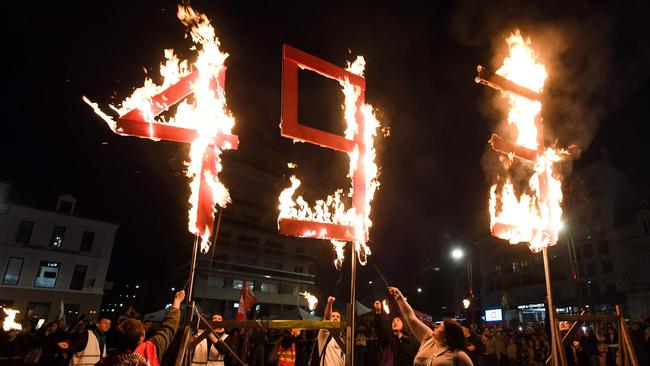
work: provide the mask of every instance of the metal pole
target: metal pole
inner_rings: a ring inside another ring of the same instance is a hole
[[[551,334],[551,347],[553,362],[553,366],[558,366],[557,342],[557,338],[555,320],[555,312],[552,299],[552,295],[551,286],[549,265],[548,258],[548,249],[545,247],[543,250],[543,258],[545,274],[547,297],[547,303],[548,309]]]
[[[355,327],[356,307],[356,260],[356,249],[358,244],[355,240],[352,244],[351,248],[352,252],[351,257],[351,272],[350,295],[350,318],[347,323],[347,348],[345,364],[348,365],[354,365],[354,346],[355,336],[354,331]]]
[[[193,247],[192,258],[190,265],[190,270],[189,285],[187,299],[187,304],[190,304],[193,298],[193,290],[195,275],[197,256],[199,241],[199,236],[195,234],[195,239]]]

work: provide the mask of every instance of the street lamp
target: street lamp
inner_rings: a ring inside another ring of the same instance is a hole
[[[468,257],[467,262],[466,260],[467,268],[468,281],[469,293],[470,299],[473,298],[473,288],[472,271],[472,267],[471,258]],[[464,251],[463,250],[459,248],[455,248],[450,253],[452,258],[457,261],[461,260],[465,255]]]

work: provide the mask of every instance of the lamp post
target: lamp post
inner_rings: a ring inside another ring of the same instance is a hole
[[[468,289],[470,300],[473,299],[473,289],[472,266],[471,259],[469,255],[466,261],[467,271],[468,285]],[[456,248],[451,251],[451,256],[454,260],[459,261],[465,256],[464,250]]]

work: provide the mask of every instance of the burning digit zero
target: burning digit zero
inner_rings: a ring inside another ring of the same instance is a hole
[[[365,80],[362,75],[365,67],[365,60],[360,56],[344,70],[336,66],[285,44],[283,64],[282,107],[281,135],[297,142],[307,142],[349,154],[350,162],[348,176],[351,180],[352,186],[347,194],[341,188],[325,199],[319,201],[312,207],[299,195],[294,199],[295,194],[301,183],[296,176],[291,177],[291,186],[280,194],[279,216],[278,221],[280,232],[286,235],[324,239],[330,239],[335,247],[337,258],[335,263],[339,268],[343,259],[343,246],[346,241],[353,241],[362,264],[370,251],[366,244],[371,223],[369,218],[371,201],[379,184],[377,178],[378,169],[375,160],[374,140],[379,124],[373,113],[373,107],[365,103]],[[344,114],[347,125],[345,136],[341,136],[315,129],[299,123],[297,105],[298,69],[299,67],[338,81],[341,85],[345,97]],[[352,198],[352,207],[346,208],[341,199],[344,193]]]

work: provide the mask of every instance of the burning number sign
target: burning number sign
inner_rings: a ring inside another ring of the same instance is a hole
[[[229,55],[220,51],[219,42],[210,23],[205,15],[195,12],[189,7],[179,6],[178,17],[183,23],[191,28],[192,39],[200,49],[192,72],[185,61],[179,61],[171,49],[165,51],[166,63],[161,66],[161,74],[165,80],[159,86],[149,79],[145,80],[145,85],[135,90],[133,94],[124,100],[119,108],[112,107],[119,115],[117,121],[101,111],[97,105],[84,97],[85,101],[107,122],[113,131],[121,135],[133,136],[158,140],[167,140],[191,144],[187,175],[191,180],[190,184],[191,190],[188,230],[201,238],[201,251],[207,252],[214,221],[214,205],[218,204],[223,207],[230,202],[228,190],[218,179],[218,174],[221,170],[220,155],[223,150],[238,148],[238,136],[230,134],[235,120],[226,108],[225,87],[226,68],[223,63]],[[159,122],[154,119],[177,103],[176,115],[166,122]],[[181,100],[193,94],[193,103]]]
[[[350,158],[350,167],[348,175],[352,182],[351,194],[353,208],[346,209],[341,200],[341,189],[325,200],[318,201],[313,209],[299,195],[295,201],[293,197],[301,182],[295,177],[291,178],[292,186],[281,193],[280,200],[279,231],[283,234],[292,236],[331,239],[336,248],[338,256],[336,263],[338,267],[342,260],[342,247],[345,241],[354,241],[363,261],[370,250],[365,244],[368,238],[370,204],[377,186],[377,167],[374,161],[375,153],[373,142],[379,124],[373,113],[372,106],[365,103],[365,80],[362,75],[366,62],[359,56],[356,61],[343,69],[285,44],[283,51],[282,115],[281,134],[296,141],[307,142],[348,154]],[[345,98],[344,110],[347,127],[344,137],[300,124],[298,120],[298,67],[338,81],[342,85]]]

